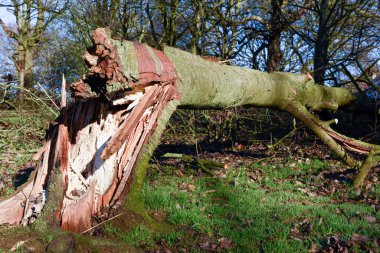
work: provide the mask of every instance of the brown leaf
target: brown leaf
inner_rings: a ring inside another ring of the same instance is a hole
[[[376,223],[377,221],[376,217],[374,216],[373,216],[367,215],[369,216],[365,216],[364,218],[367,222],[372,223]]]
[[[355,233],[353,234],[352,235],[351,239],[354,244],[360,244],[364,242],[369,240],[369,238],[368,237],[364,235],[356,234]]]
[[[304,239],[312,233],[313,226],[312,225],[307,219],[304,220],[298,223],[294,224],[293,228],[291,230],[290,234],[293,238],[298,239]]]
[[[220,249],[227,249],[231,248],[233,243],[231,239],[227,238],[223,238],[225,237],[222,238],[218,240],[220,244],[219,245]]]
[[[152,214],[153,217],[159,221],[162,221],[166,219],[167,215],[167,213],[163,211],[154,211]]]
[[[315,253],[319,252],[319,248],[317,244],[313,243],[312,244],[309,250],[307,251],[311,253]]]
[[[187,187],[186,187],[189,192],[191,192],[195,191],[196,187],[196,186],[192,184],[188,184]]]
[[[200,248],[203,249],[208,249],[210,245],[210,242],[202,242],[200,243],[199,244]]]
[[[375,245],[379,248],[380,248],[380,238],[377,238],[375,241]]]
[[[318,195],[316,193],[312,192],[307,192],[307,195],[310,197],[315,197]]]
[[[184,174],[181,170],[177,169],[179,170],[175,170],[174,173],[175,174],[179,177],[183,177],[184,175]]]

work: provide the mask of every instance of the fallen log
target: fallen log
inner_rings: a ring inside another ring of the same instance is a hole
[[[52,223],[64,229],[80,233],[92,227],[94,217],[101,217],[113,208],[123,205],[123,199],[128,199],[125,203],[129,209],[144,212],[140,197],[140,190],[149,158],[159,142],[161,134],[172,113],[177,107],[186,108],[226,108],[245,105],[274,108],[287,111],[303,122],[349,165],[358,167],[360,163],[350,156],[350,151],[370,156],[363,165],[360,178],[355,181],[355,187],[361,184],[369,168],[379,163],[378,146],[355,140],[339,134],[330,127],[337,120],[323,121],[312,114],[309,110],[336,110],[340,107],[353,103],[357,99],[348,90],[317,85],[308,76],[280,72],[268,73],[206,61],[199,57],[174,48],[167,47],[161,52],[146,45],[125,41],[112,40],[106,29],[97,29],[94,33],[94,46],[85,53],[84,59],[89,67],[89,72],[79,81],[69,87],[76,102],[68,107],[63,95],[61,114],[50,127],[43,147],[35,157],[40,161],[34,180],[17,194],[6,200],[0,201],[0,224],[29,224],[42,214],[38,222],[44,226]]]

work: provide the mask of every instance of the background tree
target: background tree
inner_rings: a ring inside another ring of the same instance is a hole
[[[269,32],[267,40],[268,42],[268,56],[267,69],[269,72],[276,71],[280,71],[283,64],[281,65],[282,58],[281,47],[281,37],[284,31],[288,30],[292,24],[301,18],[307,11],[311,4],[311,0],[307,0],[303,2],[299,3],[298,1],[292,2],[293,1],[274,0],[270,0],[270,9]]]
[[[0,19],[0,24],[1,26],[8,36],[16,42],[15,64],[18,75],[18,80],[21,93],[24,88],[32,88],[34,83],[33,62],[37,48],[44,40],[43,35],[49,24],[65,11],[65,6],[64,2],[50,0],[46,1],[40,0],[27,0],[23,1],[16,0],[12,1],[3,1],[0,6],[8,8],[8,11],[14,15],[16,19],[16,28],[9,27]]]
[[[357,1],[344,0],[342,1],[332,1],[322,0],[320,1],[314,1],[303,21],[296,24],[292,31],[303,39],[304,43],[310,46],[309,50],[314,51],[313,58],[314,79],[321,84],[327,81],[331,84],[337,86],[341,85],[347,78],[345,69],[355,70],[356,61],[362,54],[379,55],[375,51],[378,44],[378,28],[377,24],[379,19],[378,4],[374,1],[363,0]],[[297,52],[302,55],[305,50]],[[309,62],[306,58],[303,62]],[[360,72],[357,67],[355,71]]]
[[[112,30],[113,36],[123,39],[142,41],[148,25],[147,21],[144,16],[144,11],[147,1],[141,0],[104,1],[100,0],[93,1],[89,0],[80,0],[78,1],[71,1],[67,12],[66,21],[72,35],[78,40],[84,43],[87,47],[91,45],[91,34],[93,30],[99,27],[108,27]]]

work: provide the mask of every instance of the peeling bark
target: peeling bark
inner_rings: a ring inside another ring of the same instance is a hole
[[[305,75],[298,75],[278,72],[268,73],[205,61],[199,57],[167,46],[162,52],[141,44],[125,41],[112,40],[105,29],[97,29],[94,33],[94,47],[87,52],[84,57],[89,67],[89,72],[78,82],[71,85],[71,91],[77,100],[72,106],[66,106],[66,100],[63,95],[61,116],[50,126],[44,145],[34,158],[40,160],[34,180],[14,196],[0,203],[0,223],[19,224],[30,224],[40,214],[43,206],[42,217],[53,220],[64,229],[77,232],[83,232],[90,228],[93,222],[92,217],[102,217],[109,209],[120,206],[127,190],[126,208],[141,213],[143,217],[149,219],[142,205],[140,191],[149,159],[159,140],[162,132],[173,111],[178,107],[195,108],[223,108],[244,105],[267,107],[288,111],[301,121],[314,132],[347,163],[355,167],[359,163],[349,156],[351,151],[369,155],[360,174],[362,179],[370,167],[378,163],[378,147],[374,145],[352,139],[335,132],[329,125],[335,121],[322,122],[308,110],[334,110],[355,101],[355,97],[345,89],[325,87],[316,84]],[[56,192],[52,187],[60,189]],[[58,172],[58,176],[51,176]]]

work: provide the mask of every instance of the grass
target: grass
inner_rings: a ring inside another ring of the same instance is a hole
[[[374,241],[380,237],[379,213],[378,206],[351,200],[358,197],[358,192],[352,190],[345,182],[339,182],[340,188],[328,194],[319,194],[320,189],[326,186],[326,180],[317,175],[340,165],[334,161],[326,161],[318,159],[299,160],[291,156],[280,160],[255,162],[249,165],[215,171],[217,176],[209,176],[198,173],[190,168],[182,171],[184,176],[175,172],[179,168],[167,166],[159,162],[153,163],[149,170],[147,179],[143,187],[143,201],[151,214],[158,214],[161,220],[174,226],[174,230],[167,234],[156,232],[144,223],[138,223],[130,229],[124,229],[111,222],[103,225],[104,235],[118,239],[132,245],[149,249],[165,248],[177,252],[202,252],[210,250],[233,252],[307,252],[315,245],[320,249],[325,247],[330,236],[336,236],[342,241],[350,241],[353,235],[365,235],[369,240],[358,246],[353,246],[349,249],[354,252],[363,251],[363,245],[368,248],[377,248]],[[0,111],[0,182],[13,175],[26,164],[41,145],[47,123],[51,119],[39,114]],[[366,193],[370,198],[377,199],[380,195],[380,184],[374,184]],[[15,187],[5,187],[0,194],[5,197],[15,191]],[[367,216],[376,217],[377,222],[371,223],[366,220]]]
[[[18,110],[0,110],[0,183],[4,187],[0,187],[0,196],[8,196],[15,192],[16,188],[23,182],[22,178],[16,176],[20,170],[35,166],[31,158],[37,152],[44,140],[45,130],[52,119],[52,116],[36,112],[29,112]]]
[[[32,156],[37,152],[43,142],[45,131],[53,116],[35,112],[28,112],[17,110],[6,110],[4,111],[0,111],[0,182],[6,185],[0,191],[0,196],[7,196],[13,193],[16,189],[15,178],[13,178],[19,170],[30,166]],[[28,162],[29,166],[25,166]]]
[[[368,222],[363,218],[367,215],[374,215],[380,218],[378,213],[373,207],[364,204],[336,203],[332,196],[310,196],[300,189],[309,189],[308,185],[288,179],[297,176],[303,179],[325,168],[329,165],[317,158],[307,163],[298,163],[294,166],[295,161],[288,161],[285,165],[271,164],[254,164],[249,168],[242,167],[227,169],[220,177],[198,177],[190,176],[178,177],[166,169],[164,173],[156,168],[151,168],[150,175],[143,189],[143,197],[146,207],[153,212],[161,212],[166,214],[166,221],[178,227],[177,231],[168,235],[160,234],[151,230],[146,226],[141,224],[121,236],[125,242],[148,248],[154,248],[155,244],[163,240],[168,242],[170,248],[176,245],[194,252],[202,251],[200,241],[206,238],[211,242],[217,243],[222,238],[230,238],[234,245],[224,250],[236,252],[307,252],[314,243],[320,248],[324,246],[329,236],[338,236],[343,240],[349,240],[353,234],[365,235],[371,239],[367,243],[369,247],[374,246],[373,241],[380,236],[380,227],[378,223],[374,224]],[[313,229],[307,233],[303,233],[301,227],[303,222]],[[195,191],[189,191],[181,186],[190,184],[195,186]],[[260,171],[259,178],[253,179],[251,174]],[[192,240],[187,234],[189,230],[192,235]]]

